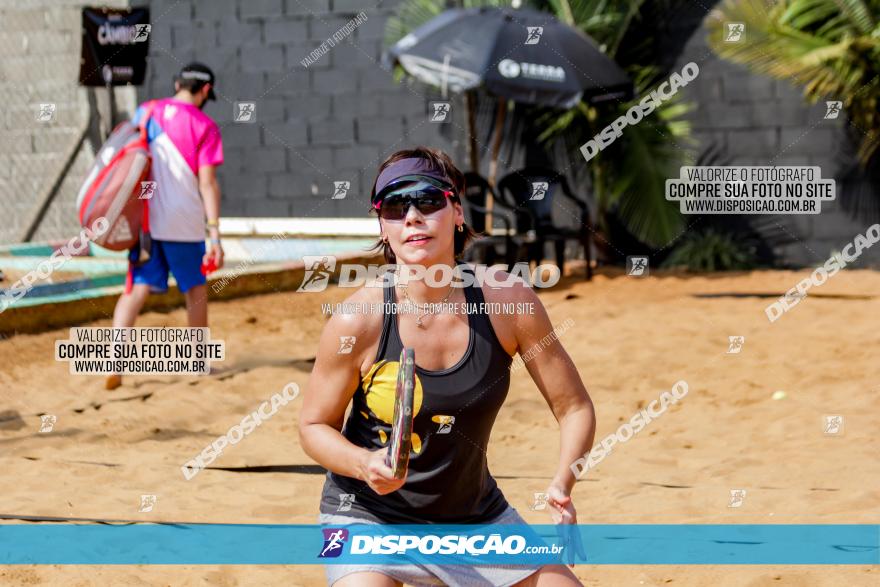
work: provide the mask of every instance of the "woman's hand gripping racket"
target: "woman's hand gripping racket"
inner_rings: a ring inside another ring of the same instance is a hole
[[[392,470],[395,479],[404,479],[407,473],[409,457],[412,445],[411,438],[413,422],[415,379],[415,365],[414,350],[410,348],[404,348],[400,355],[391,436],[391,440],[386,458],[386,463]]]

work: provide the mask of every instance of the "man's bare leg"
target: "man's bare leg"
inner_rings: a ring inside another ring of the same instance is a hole
[[[190,288],[185,294],[188,324],[190,328],[203,327],[208,327],[208,311],[207,307],[208,299],[206,285],[201,285]]]
[[[208,327],[208,306],[207,285],[200,285],[190,288],[185,294],[188,323],[190,327]]]
[[[142,308],[150,293],[150,286],[142,284],[137,284],[132,287],[132,291],[128,294],[124,293],[119,297],[114,311],[113,322],[113,328],[128,328],[134,326],[136,319]],[[105,389],[112,390],[120,386],[122,382],[121,374],[110,374],[105,381]]]

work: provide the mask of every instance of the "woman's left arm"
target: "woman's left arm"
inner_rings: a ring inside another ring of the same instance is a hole
[[[592,402],[574,363],[559,341],[565,330],[572,327],[568,322],[558,325],[555,330],[545,309],[535,293],[528,287],[513,287],[518,302],[530,303],[535,312],[518,314],[516,322],[516,335],[519,353],[529,373],[547,402],[560,427],[560,459],[553,479],[548,489],[548,503],[553,509],[554,518],[557,523],[577,523],[575,510],[569,497],[576,480],[571,465],[586,454],[592,446],[595,432],[595,416]]]

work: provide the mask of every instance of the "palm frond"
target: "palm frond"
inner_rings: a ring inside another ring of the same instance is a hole
[[[676,96],[658,107],[650,117],[642,120],[638,125],[627,126],[626,133],[601,154],[606,172],[610,177],[610,188],[607,195],[607,206],[616,206],[620,217],[629,232],[646,244],[656,247],[663,247],[680,233],[683,221],[677,205],[665,199],[665,179],[679,175],[679,168],[693,157],[693,143],[690,137],[690,126],[684,117],[693,107]]]
[[[876,21],[866,3],[861,0],[834,0],[841,13],[854,28],[860,33],[865,35],[870,34],[876,25]]]
[[[865,167],[877,152],[877,136],[880,132],[880,115],[877,108],[880,73],[880,27],[877,23],[880,7],[878,0],[780,0],[768,6],[757,0],[725,0],[715,12],[709,24],[710,46],[723,58],[742,64],[759,73],[786,80],[803,87],[806,100],[812,103],[826,99],[842,100],[853,125],[865,130],[858,152],[861,164]],[[746,43],[728,43],[724,41],[724,22],[745,22],[747,38]]]

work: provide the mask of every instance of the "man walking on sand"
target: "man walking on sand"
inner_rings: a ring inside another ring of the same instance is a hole
[[[175,80],[175,96],[155,101],[146,127],[153,161],[150,180],[157,182],[149,203],[149,226],[152,239],[149,260],[142,264],[130,263],[128,279],[132,285],[119,299],[114,310],[113,326],[117,328],[132,327],[150,292],[167,292],[169,271],[174,275],[179,289],[185,296],[189,327],[206,327],[208,323],[206,278],[202,271],[203,264],[220,268],[224,262],[219,230],[220,192],[216,177],[216,167],[223,163],[223,149],[218,125],[201,110],[207,101],[216,99],[214,92],[215,75],[206,65],[192,63],[182,68]],[[114,374],[107,377],[105,387],[109,390],[119,387],[122,382],[121,375]],[[132,121],[137,125],[147,113],[147,105],[140,105]],[[206,251],[205,239],[206,228],[211,242]],[[138,252],[136,247],[131,254],[135,260]]]

